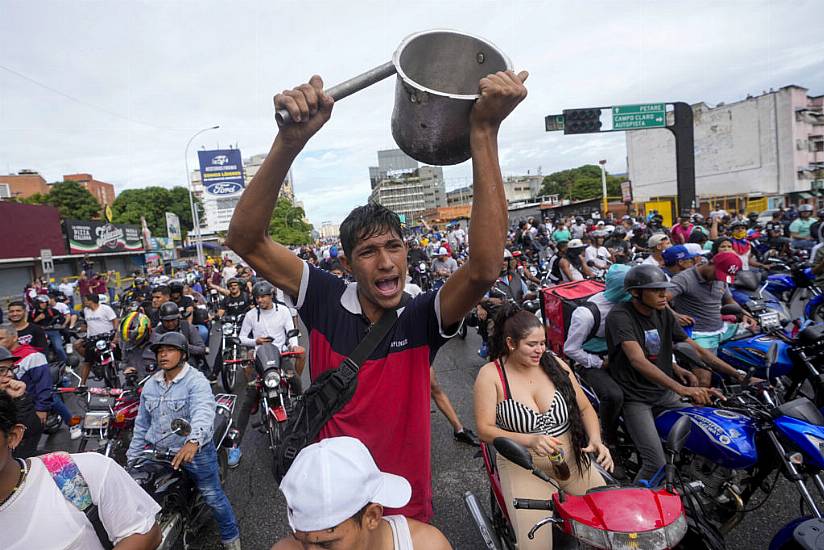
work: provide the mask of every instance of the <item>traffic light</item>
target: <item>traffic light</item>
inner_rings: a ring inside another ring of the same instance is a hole
[[[588,108],[586,109],[572,109],[564,110],[564,134],[571,134],[595,133],[600,132],[601,126],[600,115],[601,117],[601,108]]]

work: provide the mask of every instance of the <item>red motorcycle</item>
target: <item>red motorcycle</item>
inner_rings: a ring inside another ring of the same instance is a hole
[[[514,509],[545,510],[551,514],[535,524],[528,535],[531,540],[536,531],[549,524],[553,530],[553,549],[564,550],[582,547],[603,549],[622,548],[660,550],[672,548],[695,549],[724,549],[724,540],[696,512],[697,503],[691,495],[700,490],[700,482],[676,485],[673,460],[683,446],[690,431],[689,421],[673,426],[667,443],[668,463],[660,476],[666,480],[661,487],[621,487],[606,472],[601,472],[610,484],[592,490],[581,496],[568,494],[558,488],[550,500],[514,499]],[[515,550],[517,544],[504,499],[496,464],[496,452],[554,486],[554,481],[543,471],[535,467],[528,450],[509,438],[495,438],[492,446],[481,444],[481,451],[490,481],[491,518],[486,514],[476,496],[470,492],[464,494],[465,504],[481,535],[485,548],[492,550]]]
[[[85,452],[90,442],[96,442],[98,448],[90,449],[115,459],[118,463],[125,464],[125,454],[129,446],[139,407],[141,389],[145,380],[138,382],[135,374],[126,374],[126,382],[123,388],[105,388],[93,387],[59,388],[59,393],[72,393],[85,397],[86,409],[82,419],[82,433],[77,452]]]

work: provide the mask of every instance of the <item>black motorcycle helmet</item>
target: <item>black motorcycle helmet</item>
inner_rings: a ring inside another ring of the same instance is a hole
[[[667,280],[666,276],[660,268],[656,266],[648,264],[642,264],[631,268],[627,273],[624,280],[624,290],[629,291],[633,289],[665,289],[670,288],[674,285]]]
[[[162,304],[159,309],[159,317],[161,321],[173,320],[181,318],[179,308],[177,304],[171,301],[169,301]]]
[[[255,298],[266,295],[274,295],[274,287],[267,281],[261,281],[256,283],[253,287],[253,295]]]
[[[188,339],[182,334],[175,331],[163,333],[158,340],[150,346],[151,351],[157,356],[158,351],[161,346],[170,346],[182,351],[184,355],[183,360],[187,359],[189,354],[188,347]]]

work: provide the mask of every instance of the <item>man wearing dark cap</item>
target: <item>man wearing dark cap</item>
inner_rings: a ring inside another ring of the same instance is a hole
[[[664,267],[662,268],[665,273],[670,278],[688,269],[694,267],[697,254],[692,253],[685,245],[679,244],[666,249],[662,254],[664,262]]]

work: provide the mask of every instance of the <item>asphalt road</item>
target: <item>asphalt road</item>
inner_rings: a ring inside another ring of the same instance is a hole
[[[432,403],[432,459],[435,525],[441,529],[456,550],[473,550],[481,548],[480,540],[463,504],[463,493],[473,491],[485,506],[488,502],[488,489],[480,458],[475,458],[476,448],[453,441],[451,426]],[[238,468],[230,471],[226,485],[227,493],[238,518],[244,549],[269,549],[273,543],[288,533],[284,499],[277,490],[270,471],[271,460],[264,435],[251,428],[251,422],[243,442],[244,456]],[[472,408],[472,384],[483,361],[476,354],[481,339],[471,330],[466,340],[455,339],[444,346],[436,358],[434,365],[440,383],[450,397],[464,424],[474,427]],[[787,522],[798,516],[799,493],[782,478],[769,501],[759,509],[748,514],[743,522],[727,536],[730,550],[749,550],[767,548],[774,533]],[[212,525],[197,541],[205,549],[220,549],[216,526]],[[43,443],[49,448],[73,449],[77,446],[68,440],[64,430]]]

